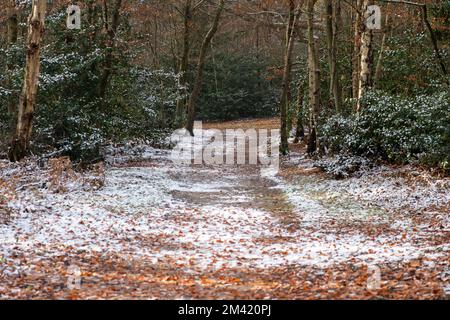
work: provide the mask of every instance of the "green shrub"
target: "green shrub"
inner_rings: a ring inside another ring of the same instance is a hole
[[[449,170],[450,152],[450,94],[447,89],[432,95],[419,95],[415,97],[406,98],[392,95],[386,95],[379,92],[369,92],[362,101],[364,108],[360,113],[344,118],[338,115],[332,117],[322,126],[323,144],[333,153],[337,153],[355,155],[386,160],[395,163],[419,163],[434,166],[439,166],[445,170]]]
[[[118,48],[114,51],[113,64],[108,88],[104,102],[99,98],[99,87],[107,50],[105,36],[99,31],[103,27],[101,20],[80,30],[66,30],[65,25],[66,13],[63,9],[49,15],[46,20],[47,30],[41,57],[41,68],[31,148],[32,153],[37,155],[70,156],[72,160],[89,162],[97,160],[100,156],[100,148],[106,141],[119,142],[136,139],[157,140],[165,135],[165,128],[171,127],[169,119],[173,118],[178,91],[178,76],[172,72],[151,69],[132,65],[133,55],[127,48],[126,18],[117,34]],[[25,61],[25,49],[23,40],[11,47],[0,51],[8,59],[0,60],[0,70],[6,70],[6,61],[14,61],[14,70],[10,71],[11,84],[8,90],[0,86],[0,142],[6,141],[10,135],[10,116],[7,111],[8,101],[18,102],[23,76]],[[7,143],[1,143],[0,154],[5,154]],[[0,84],[4,81],[6,75],[0,71]]]

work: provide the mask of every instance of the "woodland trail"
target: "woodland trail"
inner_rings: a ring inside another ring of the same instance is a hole
[[[340,186],[318,172],[300,149],[284,160],[279,175],[271,177],[262,177],[257,166],[217,166],[195,165],[180,167],[170,161],[169,152],[149,148],[139,160],[113,161],[107,170],[105,186],[97,191],[79,191],[63,194],[51,194],[36,190],[26,200],[27,206],[12,224],[0,227],[0,297],[86,299],[110,298],[187,299],[260,299],[369,298],[443,298],[448,287],[448,219],[437,211],[420,216],[407,215],[404,210],[390,210],[351,195],[345,182]],[[66,282],[75,268],[79,286],[68,288]],[[114,159],[120,159],[120,154],[116,153]]]

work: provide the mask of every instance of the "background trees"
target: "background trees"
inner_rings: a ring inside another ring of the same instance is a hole
[[[93,161],[98,158],[100,148],[105,142],[132,139],[162,140],[165,132],[190,123],[196,118],[206,120],[227,120],[245,117],[281,116],[284,147],[293,127],[298,139],[306,132],[310,154],[323,154],[331,151],[363,154],[389,159],[389,153],[407,154],[411,161],[433,158],[432,164],[444,166],[448,161],[448,154],[440,148],[407,147],[387,138],[389,116],[405,117],[406,106],[413,104],[424,113],[440,112],[441,120],[447,118],[449,112],[448,95],[449,27],[450,1],[411,1],[319,0],[272,0],[248,1],[190,0],[146,1],[94,0],[76,1],[82,9],[82,30],[65,29],[66,1],[55,0],[47,3],[46,26],[41,48],[39,85],[36,97],[35,124],[30,136],[24,139],[27,151],[44,155],[68,154],[75,160]],[[11,143],[11,131],[17,133],[19,111],[23,103],[18,103],[23,89],[31,83],[24,84],[27,54],[27,20],[31,12],[32,1],[1,1],[0,26],[0,69],[0,129],[1,153],[5,156]],[[406,113],[415,120],[399,118],[393,122],[424,144],[431,141],[447,141],[449,126],[444,123],[432,130],[431,119]],[[375,149],[370,142],[365,150],[341,143],[333,143],[344,137],[358,136],[358,128],[367,132],[384,131],[365,138],[380,137]],[[365,26],[366,6],[372,3],[381,6],[383,23],[382,30],[368,30]],[[13,144],[12,153],[23,154]],[[217,30],[210,29],[218,20]]]

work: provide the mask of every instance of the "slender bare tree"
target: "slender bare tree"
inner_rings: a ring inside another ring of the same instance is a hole
[[[342,101],[341,92],[341,86],[339,80],[339,76],[337,59],[338,25],[339,18],[340,12],[340,0],[326,0],[325,5],[325,11],[326,31],[327,37],[328,57],[329,71],[330,75],[329,94],[329,104],[333,106],[337,110],[341,110],[341,99]]]
[[[309,84],[309,96],[310,118],[310,131],[307,152],[312,153],[319,149],[319,139],[317,139],[317,120],[320,104],[320,69],[318,53],[318,43],[315,34],[314,21],[315,5],[318,0],[308,0],[307,11],[308,19],[308,62]]]
[[[187,108],[188,110],[186,128],[192,136],[194,134],[193,129],[196,111],[196,104],[202,87],[203,81],[203,75],[205,62],[207,51],[210,46],[212,40],[218,29],[219,24],[220,20],[225,4],[225,0],[220,0],[218,8],[216,12],[215,17],[213,23],[211,27],[207,33],[203,41],[200,51],[197,64],[197,73],[193,88],[189,99]]]
[[[99,96],[102,100],[102,108],[104,109],[105,105],[104,100],[108,86],[113,65],[114,51],[116,40],[117,32],[120,22],[120,12],[122,5],[122,0],[116,0],[115,4],[112,11],[112,17],[110,22],[109,19],[109,11],[108,6],[106,0],[103,1],[104,26],[108,36],[107,46],[107,50],[103,67],[102,73],[100,77]]]
[[[185,109],[186,99],[181,97],[185,96],[187,91],[187,70],[189,61],[190,45],[190,36],[192,25],[192,0],[185,0],[184,14],[183,47],[182,56],[179,64],[179,68],[180,84],[182,88],[179,93],[181,98],[178,98],[176,108],[176,117],[175,121],[176,125],[182,124]]]
[[[356,0],[356,5],[352,8],[354,20],[353,19],[354,39],[352,59],[352,95],[355,100],[357,99],[359,91],[360,66],[360,61],[361,61],[360,57],[361,35],[361,28],[362,18],[361,14],[362,0]]]
[[[285,155],[288,151],[288,139],[287,112],[290,101],[290,84],[291,80],[292,58],[292,54],[294,47],[296,25],[301,13],[299,5],[296,11],[295,0],[289,0],[289,18],[286,25],[286,41],[282,87],[282,92],[280,101],[281,137],[280,152]]]

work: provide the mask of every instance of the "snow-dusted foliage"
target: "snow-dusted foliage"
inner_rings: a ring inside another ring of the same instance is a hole
[[[449,170],[450,150],[450,96],[447,90],[433,95],[419,95],[411,98],[382,94],[378,92],[369,92],[363,102],[364,108],[360,113],[348,117],[336,116],[330,118],[325,124],[322,129],[325,145],[333,152],[376,158],[381,158],[388,161],[404,163],[422,163],[432,165],[438,165],[445,170]]]
[[[315,166],[322,169],[328,174],[336,179],[342,179],[347,178],[360,173],[363,170],[371,167],[371,161],[366,158],[355,156],[338,155],[334,157],[326,157],[319,160],[315,162]]]
[[[116,36],[116,41],[112,57],[112,67],[109,73],[106,95],[102,96],[100,90],[107,66],[107,57],[111,49],[108,44],[108,35],[102,32],[103,25],[100,19],[93,19],[93,23],[84,23],[82,30],[67,30],[65,26],[66,12],[64,7],[58,10],[50,12],[46,19],[46,31],[41,56],[41,68],[31,151],[35,154],[50,156],[69,155],[73,160],[94,161],[101,157],[100,150],[106,141],[119,142],[136,139],[160,140],[171,123],[179,91],[179,79],[177,74],[163,70],[154,70],[131,62],[136,56],[136,50],[129,50],[126,31],[127,21],[124,16]],[[5,152],[8,145],[7,140],[11,130],[11,115],[7,110],[9,105],[17,103],[23,80],[23,70],[25,63],[25,44],[22,38],[17,44],[8,48],[1,46],[0,55],[7,57],[0,62],[0,68],[4,69],[8,66],[8,87],[0,85],[0,152]],[[0,84],[5,83],[6,74],[0,71]],[[30,8],[24,8],[25,15]],[[86,16],[83,21],[89,21]]]

